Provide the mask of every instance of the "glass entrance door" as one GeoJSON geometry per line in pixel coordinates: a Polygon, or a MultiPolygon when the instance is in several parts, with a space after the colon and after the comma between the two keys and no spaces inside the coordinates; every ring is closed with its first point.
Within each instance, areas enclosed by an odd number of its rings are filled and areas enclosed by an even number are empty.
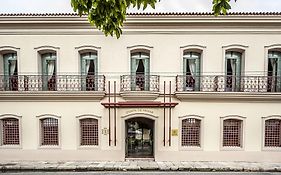
{"type": "Polygon", "coordinates": [[[154,153],[153,144],[154,138],[153,140],[154,132],[154,121],[146,118],[134,118],[126,121],[126,158],[153,158],[154,153]]]}

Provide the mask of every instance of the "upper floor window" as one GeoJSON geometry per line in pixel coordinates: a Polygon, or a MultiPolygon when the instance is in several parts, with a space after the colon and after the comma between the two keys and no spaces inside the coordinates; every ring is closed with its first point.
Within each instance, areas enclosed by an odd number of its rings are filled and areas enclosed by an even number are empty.
{"type": "Polygon", "coordinates": [[[1,139],[1,143],[0,145],[18,145],[20,144],[19,127],[19,120],[15,118],[11,118],[10,117],[6,118],[2,118],[0,121],[1,127],[0,125],[1,139]]]}
{"type": "Polygon", "coordinates": [[[95,52],[85,52],[87,53],[82,53],[80,54],[81,60],[81,66],[82,90],[97,90],[97,83],[96,79],[97,73],[97,53],[95,52]]]}
{"type": "Polygon", "coordinates": [[[50,146],[59,145],[59,132],[58,119],[52,118],[48,117],[50,118],[46,118],[40,119],[40,135],[41,145],[44,146],[50,146]]]}
{"type": "Polygon", "coordinates": [[[182,121],[182,127],[181,138],[181,142],[182,146],[200,147],[201,145],[201,121],[200,119],[192,118],[188,118],[183,120],[182,121]]]}
{"type": "Polygon", "coordinates": [[[80,122],[80,142],[81,146],[97,146],[98,144],[99,139],[98,132],[98,120],[93,118],[84,118],[79,120],[80,122]]]}
{"type": "Polygon", "coordinates": [[[281,90],[281,52],[279,51],[269,51],[268,54],[268,73],[267,71],[268,79],[268,92],[280,92],[281,90]]]}
{"type": "Polygon", "coordinates": [[[150,63],[150,57],[149,53],[142,51],[136,51],[131,53],[131,86],[132,90],[149,90],[149,77],[150,69],[149,71],[150,63]]]}
{"type": "Polygon", "coordinates": [[[200,88],[200,65],[201,59],[200,61],[201,55],[201,54],[197,52],[195,52],[185,51],[183,55],[183,61],[184,75],[186,76],[185,81],[186,86],[185,87],[187,91],[198,91],[200,88]]]}
{"type": "Polygon", "coordinates": [[[50,52],[46,53],[41,54],[42,72],[42,78],[43,90],[49,90],[54,91],[57,89],[56,84],[56,73],[57,69],[56,58],[56,53],[50,52]]]}
{"type": "Polygon", "coordinates": [[[4,77],[4,84],[5,90],[11,90],[15,91],[18,90],[18,73],[17,58],[17,54],[15,53],[6,53],[4,54],[3,55],[3,59],[4,77]]]}
{"type": "Polygon", "coordinates": [[[227,51],[225,55],[226,67],[226,81],[225,85],[226,91],[240,91],[241,73],[241,71],[242,53],[235,51],[227,51]]]}
{"type": "Polygon", "coordinates": [[[222,142],[223,142],[222,146],[225,147],[242,147],[243,135],[242,120],[236,119],[226,119],[224,120],[223,121],[223,138],[222,142]]]}
{"type": "Polygon", "coordinates": [[[266,120],[265,121],[264,142],[264,146],[267,147],[281,147],[281,119],[268,119],[266,120]]]}

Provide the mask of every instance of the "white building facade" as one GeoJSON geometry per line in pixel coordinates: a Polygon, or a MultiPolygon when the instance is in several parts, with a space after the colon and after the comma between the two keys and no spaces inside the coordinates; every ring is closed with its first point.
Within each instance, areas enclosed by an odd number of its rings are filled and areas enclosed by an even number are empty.
{"type": "Polygon", "coordinates": [[[79,17],[74,14],[0,14],[0,160],[122,160],[139,158],[152,159],[159,161],[169,160],[174,161],[236,161],[281,162],[281,13],[235,13],[217,17],[207,13],[176,13],[160,14],[128,14],[120,39],[104,36],[101,32],[89,25],[86,17],[79,17]]]}

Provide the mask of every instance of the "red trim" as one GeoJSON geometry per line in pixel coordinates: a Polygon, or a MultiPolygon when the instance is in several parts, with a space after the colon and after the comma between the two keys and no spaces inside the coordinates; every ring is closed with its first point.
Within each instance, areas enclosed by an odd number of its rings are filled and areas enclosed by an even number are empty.
{"type": "Polygon", "coordinates": [[[109,107],[115,106],[116,107],[164,107],[164,106],[168,107],[169,106],[174,107],[179,104],[177,103],[163,103],[159,101],[152,101],[154,102],[148,101],[129,101],[127,102],[108,103],[101,103],[104,107],[108,108],[109,107]]]}

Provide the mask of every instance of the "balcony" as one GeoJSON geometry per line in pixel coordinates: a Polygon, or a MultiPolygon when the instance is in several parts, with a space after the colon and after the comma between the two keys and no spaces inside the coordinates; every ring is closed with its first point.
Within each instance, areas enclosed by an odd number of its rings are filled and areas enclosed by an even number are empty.
{"type": "Polygon", "coordinates": [[[8,76],[0,75],[0,92],[2,99],[5,97],[15,98],[18,97],[28,97],[32,96],[35,97],[39,97],[39,96],[43,98],[47,96],[52,97],[63,98],[64,96],[69,98],[74,97],[88,98],[95,99],[95,98],[100,99],[104,97],[105,93],[105,75],[18,75],[8,76]]]}
{"type": "Polygon", "coordinates": [[[160,94],[159,89],[159,81],[160,77],[157,75],[148,75],[138,74],[136,75],[122,75],[120,81],[120,93],[123,98],[127,100],[152,100],[156,99],[159,95],[160,94]]]}
{"type": "Polygon", "coordinates": [[[267,99],[280,98],[281,90],[281,77],[274,76],[231,76],[217,75],[195,76],[190,76],[178,75],[176,78],[176,96],[179,98],[199,98],[208,96],[208,98],[230,98],[234,99],[251,98],[254,96],[258,98],[262,99],[269,98],[267,99]]]}

